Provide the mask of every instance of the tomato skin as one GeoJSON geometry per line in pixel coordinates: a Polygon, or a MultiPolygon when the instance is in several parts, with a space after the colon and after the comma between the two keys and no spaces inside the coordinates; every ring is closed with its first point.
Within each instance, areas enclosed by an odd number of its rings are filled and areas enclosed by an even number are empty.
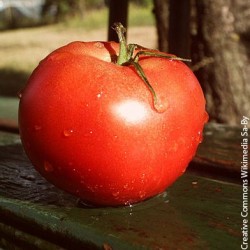
{"type": "Polygon", "coordinates": [[[21,139],[26,153],[37,170],[48,180],[55,185],[79,197],[86,202],[97,205],[112,206],[130,204],[144,200],[162,192],[181,175],[194,155],[201,140],[203,127],[207,119],[204,95],[197,80],[189,68],[182,62],[160,58],[150,57],[142,57],[139,62],[158,96],[160,107],[154,107],[151,93],[132,66],[119,66],[112,62],[118,53],[119,44],[112,42],[74,42],[53,52],[40,63],[31,76],[26,87],[22,92],[19,108],[19,123],[21,139]]]}

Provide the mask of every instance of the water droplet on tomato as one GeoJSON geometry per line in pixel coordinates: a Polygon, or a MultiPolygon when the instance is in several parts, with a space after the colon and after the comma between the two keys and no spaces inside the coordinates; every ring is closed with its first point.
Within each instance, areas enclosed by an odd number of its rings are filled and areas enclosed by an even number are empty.
{"type": "Polygon", "coordinates": [[[203,136],[202,131],[198,131],[198,137],[197,135],[196,140],[198,143],[202,143],[203,139],[203,136]]]}
{"type": "Polygon", "coordinates": [[[139,193],[139,197],[142,199],[146,196],[146,192],[144,191],[140,191],[139,193]]]}
{"type": "Polygon", "coordinates": [[[50,162],[46,161],[44,161],[44,170],[47,172],[53,172],[54,168],[52,164],[50,162]]]}
{"type": "MultiPolygon", "coordinates": [[[[60,53],[56,52],[58,53],[52,53],[46,60],[52,61],[56,61],[64,59],[68,57],[69,55],[69,53],[67,52],[58,52],[60,53]]],[[[42,60],[40,63],[41,63],[44,61],[42,60]]]]}
{"type": "Polygon", "coordinates": [[[42,126],[40,125],[35,125],[34,127],[35,131],[38,131],[42,129],[42,126]]]}
{"type": "Polygon", "coordinates": [[[63,132],[64,137],[69,137],[73,135],[74,131],[73,129],[65,129],[63,132]]]}
{"type": "Polygon", "coordinates": [[[164,102],[164,103],[159,100],[154,104],[154,108],[158,113],[162,113],[166,111],[168,107],[168,103],[166,102],[164,102]]]}
{"type": "Polygon", "coordinates": [[[94,43],[94,45],[95,47],[100,49],[104,48],[104,44],[101,42],[98,42],[94,43]]]}
{"type": "Polygon", "coordinates": [[[116,197],[121,193],[118,191],[114,192],[111,194],[115,197],[116,197]]]}
{"type": "Polygon", "coordinates": [[[19,91],[17,94],[18,98],[21,99],[22,97],[22,91],[19,91]]]}
{"type": "Polygon", "coordinates": [[[98,99],[102,97],[103,93],[104,92],[101,92],[97,94],[97,97],[98,99]]]}
{"type": "Polygon", "coordinates": [[[90,137],[93,133],[93,131],[90,131],[84,134],[85,137],[90,137]]]}
{"type": "Polygon", "coordinates": [[[204,123],[207,123],[209,119],[209,116],[207,112],[205,110],[204,117],[204,123]]]}
{"type": "Polygon", "coordinates": [[[82,177],[80,183],[83,184],[85,183],[84,179],[82,177]]]}

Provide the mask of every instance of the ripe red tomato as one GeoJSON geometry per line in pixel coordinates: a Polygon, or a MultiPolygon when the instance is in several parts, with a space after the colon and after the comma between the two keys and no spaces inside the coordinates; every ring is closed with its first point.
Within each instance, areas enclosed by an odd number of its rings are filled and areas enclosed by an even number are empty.
{"type": "Polygon", "coordinates": [[[195,153],[198,145],[201,141],[203,127],[207,119],[204,96],[201,88],[193,73],[183,62],[149,56],[145,57],[140,57],[139,62],[158,97],[159,107],[154,107],[152,100],[152,94],[136,72],[133,66],[120,66],[112,62],[117,56],[119,44],[112,42],[73,42],[54,51],[44,59],[34,71],[22,93],[19,109],[19,118],[20,134],[25,151],[37,170],[48,180],[55,185],[79,197],[86,202],[98,205],[116,205],[129,204],[144,200],[162,192],[182,174],[195,153]]]}

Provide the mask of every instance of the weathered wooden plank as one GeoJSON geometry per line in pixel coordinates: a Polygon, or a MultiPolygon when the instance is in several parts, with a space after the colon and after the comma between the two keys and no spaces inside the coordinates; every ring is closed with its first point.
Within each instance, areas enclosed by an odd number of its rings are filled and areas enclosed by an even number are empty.
{"type": "Polygon", "coordinates": [[[24,231],[38,235],[42,238],[48,239],[54,244],[58,244],[67,248],[68,244],[78,249],[90,242],[100,250],[106,243],[116,249],[236,249],[240,244],[240,221],[239,219],[240,207],[239,199],[240,195],[240,189],[238,185],[217,183],[206,179],[185,175],[173,187],[169,189],[166,197],[163,195],[140,204],[134,207],[116,208],[91,208],[81,207],[74,205],[61,206],[55,203],[50,205],[45,206],[38,202],[26,201],[15,199],[0,198],[0,215],[4,217],[8,223],[21,227],[24,231]],[[11,218],[15,220],[11,222],[11,218]]]}
{"type": "Polygon", "coordinates": [[[198,171],[198,175],[203,175],[218,179],[227,179],[234,182],[240,182],[240,164],[239,164],[242,160],[242,149],[241,145],[242,139],[241,134],[242,128],[233,126],[225,125],[214,123],[209,123],[205,126],[204,135],[204,140],[200,145],[197,152],[195,157],[190,165],[189,170],[193,170],[198,171]]]}
{"type": "Polygon", "coordinates": [[[4,249],[16,249],[14,250],[21,249],[33,249],[42,250],[46,249],[53,250],[57,250],[60,248],[60,250],[64,250],[65,249],[59,246],[31,234],[28,234],[25,232],[9,225],[3,224],[5,223],[0,223],[0,240],[4,238],[5,239],[1,241],[0,246],[4,247],[4,249]],[[14,243],[13,241],[14,238],[14,243]]]}
{"type": "Polygon", "coordinates": [[[21,143],[20,138],[20,136],[18,134],[8,133],[0,131],[0,146],[4,146],[8,145],[21,143]]]}
{"type": "MultiPolygon", "coordinates": [[[[5,226],[2,229],[9,237],[0,235],[0,243],[10,239],[9,235],[16,230],[17,233],[12,233],[13,237],[12,244],[16,240],[14,235],[23,234],[26,238],[30,235],[50,244],[69,249],[106,249],[110,246],[114,249],[225,249],[239,249],[241,242],[241,222],[240,213],[242,204],[242,189],[240,185],[197,176],[187,172],[171,187],[164,193],[154,198],[131,207],[109,208],[92,208],[81,205],[76,198],[59,190],[45,180],[36,172],[27,158],[17,137],[8,134],[9,145],[0,145],[0,223],[5,226]]],[[[200,154],[206,154],[205,148],[200,148],[200,154]]],[[[217,153],[213,158],[213,164],[216,165],[217,153]]],[[[205,136],[213,134],[205,132],[205,136]]],[[[204,144],[208,143],[205,137],[204,144]]],[[[219,153],[217,157],[223,157],[219,153]]],[[[211,165],[207,164],[208,170],[211,165]]],[[[212,150],[213,145],[209,144],[212,150]]]]}

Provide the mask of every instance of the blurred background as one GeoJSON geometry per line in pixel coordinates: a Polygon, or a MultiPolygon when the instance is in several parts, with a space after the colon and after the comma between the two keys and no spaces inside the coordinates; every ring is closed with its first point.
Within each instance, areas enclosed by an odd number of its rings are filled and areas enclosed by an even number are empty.
{"type": "Polygon", "coordinates": [[[25,84],[32,71],[45,56],[58,47],[66,44],[74,40],[86,41],[115,39],[113,34],[109,27],[113,21],[121,21],[127,28],[127,34],[128,42],[140,44],[145,47],[156,48],[186,58],[192,58],[190,66],[198,78],[206,96],[208,112],[210,116],[210,121],[239,126],[242,115],[249,116],[250,85],[249,81],[250,75],[250,1],[234,0],[121,0],[13,0],[0,0],[0,124],[17,120],[18,93],[25,84]]]}

